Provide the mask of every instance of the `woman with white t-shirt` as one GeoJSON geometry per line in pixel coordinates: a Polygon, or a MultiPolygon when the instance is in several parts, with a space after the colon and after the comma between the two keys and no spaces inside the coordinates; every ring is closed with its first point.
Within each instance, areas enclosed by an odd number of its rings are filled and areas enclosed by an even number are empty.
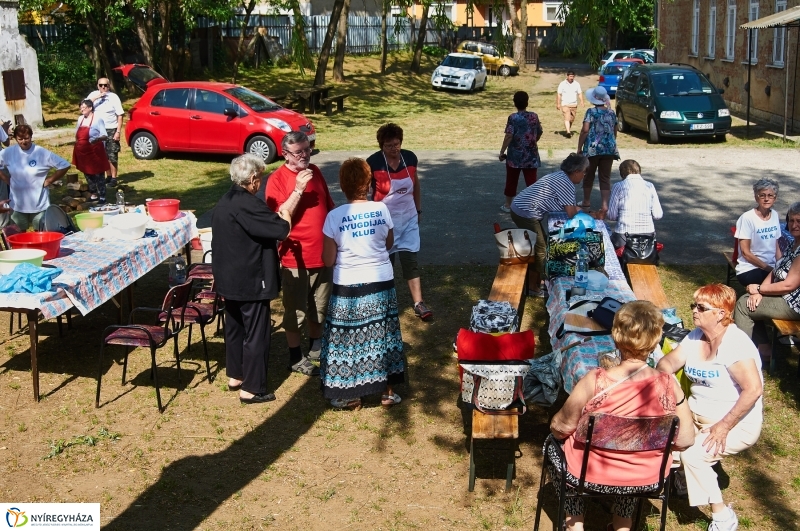
{"type": "Polygon", "coordinates": [[[759,437],[763,420],[763,378],[761,372],[761,360],[755,347],[744,332],[733,323],[733,312],[737,293],[731,288],[718,283],[700,287],[694,294],[694,301],[691,305],[693,321],[696,326],[674,351],[662,358],[657,367],[661,372],[675,373],[682,368],[691,383],[691,395],[689,401],[697,433],[694,445],[679,454],[684,472],[676,474],[676,489],[686,489],[690,506],[711,505],[712,521],[708,529],[712,531],[734,531],[738,525],[738,520],[732,509],[724,504],[713,466],[725,456],[736,454],[754,445],[759,437]]]}
{"type": "Polygon", "coordinates": [[[778,242],[781,235],[779,213],[772,208],[776,201],[779,189],[778,183],[772,179],[762,178],[753,185],[754,194],[757,204],[756,208],[751,209],[742,214],[737,221],[735,235],[738,240],[739,254],[736,269],[737,278],[744,287],[750,284],[760,284],[774,268],[777,260],[781,257],[781,252],[778,242]]]}
{"type": "Polygon", "coordinates": [[[323,261],[327,267],[333,267],[333,285],[321,343],[320,372],[323,393],[335,408],[360,409],[361,397],[381,392],[381,404],[386,407],[400,403],[401,399],[393,390],[393,386],[404,382],[404,357],[393,271],[388,251],[393,245],[393,223],[387,206],[381,202],[367,201],[367,195],[372,175],[370,167],[363,159],[351,158],[342,163],[339,174],[341,188],[349,202],[329,212],[324,223],[323,261]]]}

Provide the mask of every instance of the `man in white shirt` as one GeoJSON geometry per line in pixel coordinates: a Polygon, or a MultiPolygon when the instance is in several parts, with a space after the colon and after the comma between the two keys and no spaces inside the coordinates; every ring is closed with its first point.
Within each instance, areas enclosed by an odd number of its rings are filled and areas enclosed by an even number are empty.
{"type": "Polygon", "coordinates": [[[95,113],[102,117],[107,129],[107,139],[105,143],[106,151],[110,164],[110,174],[105,180],[112,187],[117,185],[118,167],[118,154],[120,150],[120,140],[124,113],[120,99],[117,95],[110,91],[110,86],[108,78],[100,78],[97,82],[98,89],[89,94],[86,98],[93,102],[95,113]]]}
{"type": "Polygon", "coordinates": [[[562,112],[565,126],[565,133],[568,138],[572,136],[571,127],[575,119],[579,99],[581,107],[584,104],[583,95],[580,85],[575,79],[575,72],[571,70],[567,72],[567,77],[558,85],[556,108],[562,112]]]}

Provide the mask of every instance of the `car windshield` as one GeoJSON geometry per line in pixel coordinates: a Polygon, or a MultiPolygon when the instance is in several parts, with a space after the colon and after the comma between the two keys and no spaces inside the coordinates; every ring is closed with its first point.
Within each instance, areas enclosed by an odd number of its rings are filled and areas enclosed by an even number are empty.
{"type": "Polygon", "coordinates": [[[653,86],[655,94],[661,96],[675,96],[712,94],[717,92],[706,77],[701,74],[694,72],[679,72],[677,73],[661,73],[653,74],[653,86]]]}
{"type": "Polygon", "coordinates": [[[463,57],[448,55],[441,64],[443,66],[466,69],[479,69],[480,61],[479,59],[463,57]]]}
{"type": "Polygon", "coordinates": [[[612,53],[610,52],[606,52],[603,57],[602,59],[603,61],[607,61],[612,57],[612,53]]]}
{"type": "Polygon", "coordinates": [[[259,94],[243,87],[239,86],[227,89],[223,91],[241,101],[251,108],[255,112],[261,112],[277,110],[281,108],[281,107],[259,94]]]}
{"type": "Polygon", "coordinates": [[[628,67],[617,65],[609,65],[605,67],[603,74],[606,75],[621,75],[628,67]]]}

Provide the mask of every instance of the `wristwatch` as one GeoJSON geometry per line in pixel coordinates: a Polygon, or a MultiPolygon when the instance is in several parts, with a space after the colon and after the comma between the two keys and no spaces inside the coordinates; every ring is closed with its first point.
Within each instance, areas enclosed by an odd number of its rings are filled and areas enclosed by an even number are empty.
{"type": "Polygon", "coordinates": [[[757,289],[756,287],[758,293],[760,294],[761,290],[761,285],[757,285],[757,289]]]}

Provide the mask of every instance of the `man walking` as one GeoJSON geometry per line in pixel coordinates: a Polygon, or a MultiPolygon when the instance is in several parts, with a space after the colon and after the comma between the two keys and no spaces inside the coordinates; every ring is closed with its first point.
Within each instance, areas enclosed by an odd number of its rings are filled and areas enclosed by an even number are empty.
{"type": "Polygon", "coordinates": [[[308,137],[303,132],[291,132],[286,134],[281,144],[286,163],[272,173],[266,183],[264,197],[269,208],[276,212],[293,203],[298,203],[291,220],[292,226],[289,236],[279,245],[279,255],[282,267],[282,285],[284,312],[283,324],[289,349],[289,370],[310,376],[317,376],[320,370],[309,361],[319,359],[322,333],[332,286],[332,269],[325,267],[322,259],[323,243],[323,227],[327,214],[335,207],[322,173],[317,166],[310,164],[311,150],[308,137]],[[308,325],[309,341],[309,356],[303,356],[300,345],[302,325],[307,321],[308,325]],[[296,189],[296,181],[309,173],[313,175],[304,190],[296,189]]]}
{"type": "Polygon", "coordinates": [[[584,103],[581,87],[575,79],[575,72],[571,70],[567,72],[566,79],[559,84],[557,91],[557,97],[556,108],[562,112],[565,126],[565,135],[569,138],[572,136],[571,127],[575,119],[578,106],[578,98],[582,107],[584,103]]]}
{"type": "Polygon", "coordinates": [[[109,79],[100,77],[97,82],[97,89],[86,97],[93,102],[94,112],[101,117],[106,125],[107,137],[105,144],[106,151],[110,164],[110,176],[106,176],[106,183],[112,187],[117,186],[118,168],[118,154],[120,150],[120,140],[123,122],[123,108],[119,97],[110,90],[109,79]]]}

